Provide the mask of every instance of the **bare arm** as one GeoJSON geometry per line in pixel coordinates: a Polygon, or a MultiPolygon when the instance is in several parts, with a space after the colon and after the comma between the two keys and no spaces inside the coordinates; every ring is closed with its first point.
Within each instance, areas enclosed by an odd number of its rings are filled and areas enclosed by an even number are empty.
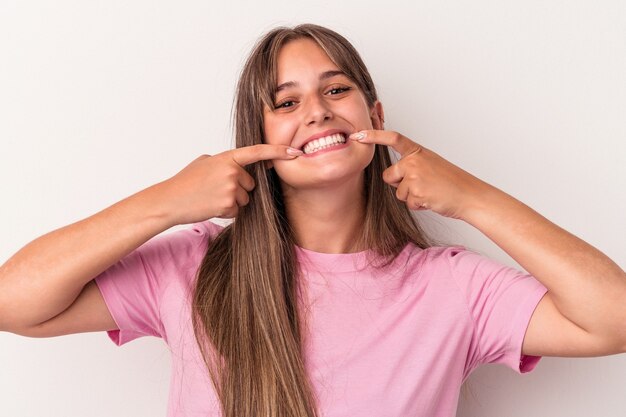
{"type": "Polygon", "coordinates": [[[68,308],[74,301],[88,282],[111,265],[154,236],[170,227],[169,219],[156,203],[156,185],[135,194],[85,219],[43,235],[25,246],[0,267],[0,329],[26,328],[48,320],[68,308]]]}
{"type": "Polygon", "coordinates": [[[95,285],[90,286],[87,292],[82,289],[99,274],[151,238],[174,225],[194,223],[215,217],[229,218],[236,216],[238,208],[249,203],[248,193],[255,187],[254,179],[242,168],[248,164],[269,159],[294,159],[297,155],[287,153],[287,146],[262,144],[227,151],[214,156],[202,155],[173,177],[139,192],[87,218],[44,235],[25,246],[0,267],[0,329],[24,335],[47,336],[99,330],[103,323],[110,323],[110,316],[103,317],[103,303],[95,285]],[[78,300],[76,308],[69,308],[78,300]],[[78,301],[81,291],[83,299],[78,301]]]}
{"type": "Polygon", "coordinates": [[[462,220],[477,228],[507,253],[548,289],[533,314],[523,344],[522,352],[529,355],[574,357],[597,356],[626,352],[626,275],[619,265],[597,249],[551,222],[515,198],[477,178],[447,161],[432,151],[395,132],[379,130],[370,130],[351,135],[351,139],[367,144],[379,143],[391,146],[402,155],[400,161],[383,172],[383,180],[397,188],[395,195],[411,209],[421,210],[430,209],[444,216],[462,220]]]}
{"type": "MultiPolygon", "coordinates": [[[[494,187],[490,187],[482,194],[476,205],[467,211],[465,220],[477,228],[504,250],[524,268],[549,289],[549,295],[554,305],[563,316],[583,330],[614,347],[612,353],[624,351],[626,342],[626,308],[623,303],[626,298],[626,274],[616,263],[599,250],[551,222],[518,200],[494,187]]],[[[531,339],[534,334],[529,330],[531,339]]]]}

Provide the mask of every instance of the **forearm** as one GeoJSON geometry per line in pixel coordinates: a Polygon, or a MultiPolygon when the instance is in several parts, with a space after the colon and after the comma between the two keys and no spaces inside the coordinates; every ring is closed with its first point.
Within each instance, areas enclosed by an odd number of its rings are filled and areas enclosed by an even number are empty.
{"type": "Polygon", "coordinates": [[[104,270],[154,236],[172,226],[166,214],[159,211],[157,184],[131,196],[87,218],[44,235],[26,245],[0,267],[0,328],[21,327],[40,323],[57,315],[70,306],[87,283],[104,270]]]}
{"type": "Polygon", "coordinates": [[[466,214],[463,219],[477,228],[504,250],[526,270],[548,288],[560,312],[570,320],[590,333],[602,335],[619,340],[626,340],[626,274],[617,264],[597,249],[551,222],[518,200],[495,188],[489,187],[466,214]]]}

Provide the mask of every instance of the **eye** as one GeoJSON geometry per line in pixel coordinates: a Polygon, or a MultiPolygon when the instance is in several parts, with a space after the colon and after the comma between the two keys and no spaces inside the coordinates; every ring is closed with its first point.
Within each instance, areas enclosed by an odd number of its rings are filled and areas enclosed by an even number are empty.
{"type": "MultiPolygon", "coordinates": [[[[274,109],[282,109],[289,108],[294,106],[296,102],[293,100],[286,100],[274,105],[274,109]]],[[[329,90],[328,90],[327,94],[333,95],[337,95],[350,90],[353,88],[351,87],[334,87],[329,90]]]]}
{"type": "Polygon", "coordinates": [[[346,91],[351,90],[351,87],[335,87],[328,91],[330,92],[328,93],[337,92],[330,95],[336,95],[346,91]]]}
{"type": "Polygon", "coordinates": [[[275,105],[275,109],[292,107],[294,102],[295,101],[290,100],[287,100],[275,105]]]}

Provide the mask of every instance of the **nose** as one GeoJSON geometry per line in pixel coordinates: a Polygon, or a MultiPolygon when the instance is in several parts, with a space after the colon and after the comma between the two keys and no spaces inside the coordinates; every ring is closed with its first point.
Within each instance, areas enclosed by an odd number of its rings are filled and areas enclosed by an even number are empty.
{"type": "Polygon", "coordinates": [[[331,120],[333,116],[333,113],[323,99],[317,96],[312,96],[308,101],[307,111],[305,117],[305,123],[309,125],[316,122],[320,123],[327,120],[331,120]]]}

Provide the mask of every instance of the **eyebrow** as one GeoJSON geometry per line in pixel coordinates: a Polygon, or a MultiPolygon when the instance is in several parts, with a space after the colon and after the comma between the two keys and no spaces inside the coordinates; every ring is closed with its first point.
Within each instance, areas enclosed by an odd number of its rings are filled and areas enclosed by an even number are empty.
{"type": "MultiPolygon", "coordinates": [[[[346,76],[346,75],[343,71],[337,70],[329,70],[331,71],[326,71],[320,74],[319,80],[321,81],[338,75],[342,75],[346,76]]],[[[293,81],[289,81],[278,85],[274,93],[278,93],[278,92],[287,88],[295,87],[299,85],[297,82],[293,81]]]]}

